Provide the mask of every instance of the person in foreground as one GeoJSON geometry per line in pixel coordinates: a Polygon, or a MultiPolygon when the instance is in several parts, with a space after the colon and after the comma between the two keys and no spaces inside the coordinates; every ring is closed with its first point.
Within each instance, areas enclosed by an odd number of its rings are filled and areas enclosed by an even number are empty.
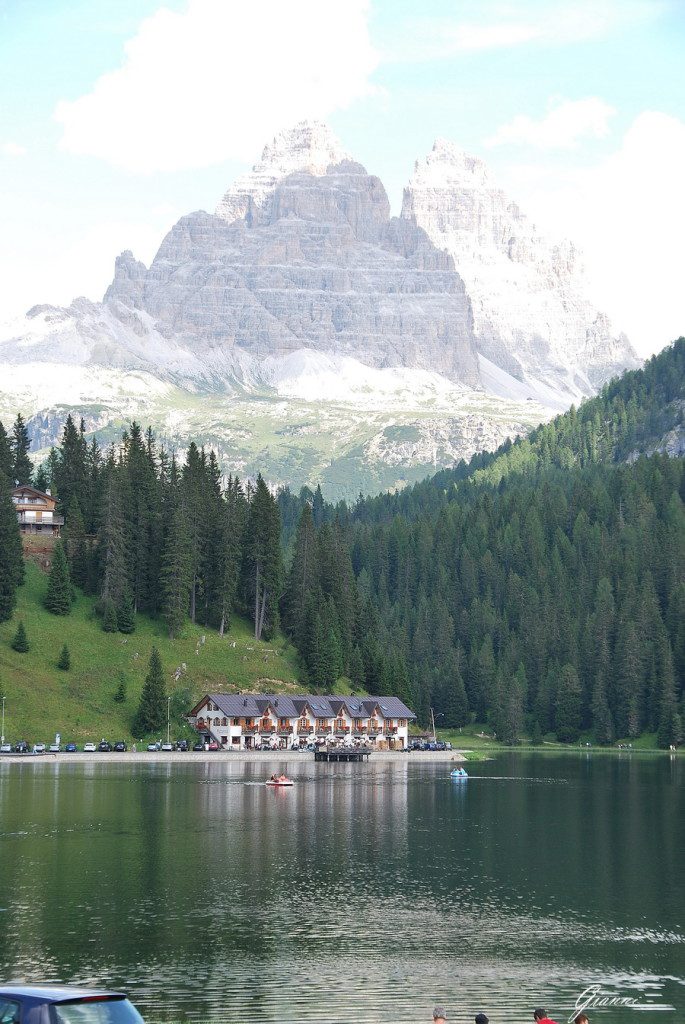
{"type": "Polygon", "coordinates": [[[583,1011],[574,1018],[574,1024],[589,1024],[589,1019],[587,1015],[583,1011]]]}
{"type": "Polygon", "coordinates": [[[485,1013],[480,1012],[475,1015],[475,1024],[489,1024],[489,1019],[485,1013]]]}
{"type": "Polygon", "coordinates": [[[434,1024],[446,1024],[447,1019],[446,1012],[444,1008],[440,1006],[436,1006],[433,1011],[433,1018],[434,1024]]]}
{"type": "Polygon", "coordinates": [[[543,1008],[539,1007],[534,1010],[533,1014],[534,1020],[540,1024],[557,1024],[553,1021],[548,1017],[546,1010],[543,1008]]]}

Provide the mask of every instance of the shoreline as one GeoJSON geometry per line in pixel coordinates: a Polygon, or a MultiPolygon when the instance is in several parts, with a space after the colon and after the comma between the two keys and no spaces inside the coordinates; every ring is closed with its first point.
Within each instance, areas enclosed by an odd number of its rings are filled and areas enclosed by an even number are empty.
{"type": "MultiPolygon", "coordinates": [[[[85,753],[81,751],[76,753],[12,754],[0,754],[0,764],[24,764],[159,763],[256,763],[315,764],[313,752],[301,753],[286,751],[261,751],[171,752],[158,751],[96,752],[85,753]]],[[[460,752],[454,751],[431,751],[408,754],[397,751],[372,751],[369,757],[369,763],[381,762],[385,764],[405,765],[409,763],[466,762],[467,758],[460,752]]]]}

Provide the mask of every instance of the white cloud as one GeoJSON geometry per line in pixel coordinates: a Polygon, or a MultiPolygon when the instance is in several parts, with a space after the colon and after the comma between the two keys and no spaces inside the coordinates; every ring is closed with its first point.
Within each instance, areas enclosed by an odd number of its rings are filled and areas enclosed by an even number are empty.
{"type": "Polygon", "coordinates": [[[656,19],[669,9],[669,0],[573,0],[518,0],[517,4],[492,4],[477,0],[460,0],[456,17],[416,17],[399,20],[387,48],[385,59],[392,62],[418,63],[454,57],[469,51],[488,51],[531,44],[543,46],[563,46],[590,40],[605,38],[622,30],[635,27],[656,19]]]}
{"type": "Polygon", "coordinates": [[[95,156],[131,171],[146,173],[206,166],[233,158],[252,159],[275,131],[306,117],[323,118],[370,92],[369,77],[377,61],[367,32],[367,0],[254,0],[247,4],[220,0],[189,0],[186,11],[178,13],[162,8],[141,23],[137,35],[126,43],[123,66],[100,77],[87,95],[57,104],[55,118],[63,125],[62,148],[73,153],[95,156]]]}
{"type": "Polygon", "coordinates": [[[640,353],[646,356],[685,332],[685,257],[682,240],[685,235],[685,205],[682,188],[682,168],[685,164],[685,122],[663,113],[647,111],[639,115],[630,126],[618,150],[591,167],[558,172],[548,166],[520,167],[509,172],[507,185],[541,226],[574,239],[582,250],[596,305],[610,314],[616,326],[626,331],[640,353]]]}
{"type": "Polygon", "coordinates": [[[590,97],[575,101],[552,101],[545,116],[538,121],[526,115],[518,115],[509,123],[500,127],[485,144],[491,146],[506,144],[528,145],[541,149],[571,149],[576,147],[581,138],[602,138],[609,134],[609,120],[616,112],[614,108],[599,98],[590,97]]]}
{"type": "Polygon", "coordinates": [[[27,150],[24,146],[12,141],[7,141],[1,147],[2,154],[16,159],[24,156],[27,154],[27,150]]]}

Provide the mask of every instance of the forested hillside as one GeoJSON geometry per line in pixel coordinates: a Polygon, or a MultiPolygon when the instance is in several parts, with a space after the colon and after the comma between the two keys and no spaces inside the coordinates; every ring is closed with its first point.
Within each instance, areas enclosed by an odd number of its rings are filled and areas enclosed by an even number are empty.
{"type": "MultiPolygon", "coordinates": [[[[683,429],[685,344],[683,338],[644,367],[608,385],[601,395],[492,455],[479,457],[399,494],[358,501],[354,508],[327,505],[320,490],[273,495],[260,476],[254,484],[221,479],[215,457],[191,444],[182,466],[134,423],[118,444],[103,452],[69,418],[61,444],[35,474],[35,484],[56,494],[66,517],[64,551],[56,550],[44,604],[51,614],[69,616],[72,588],[93,596],[102,630],[131,634],[141,613],[163,622],[170,637],[182,635],[188,621],[225,633],[236,612],[250,617],[255,638],[269,639],[281,626],[300,652],[302,685],[326,689],[339,684],[402,697],[426,722],[432,706],[445,726],[481,722],[506,742],[551,735],[570,742],[585,734],[604,744],[653,732],[663,747],[680,740],[685,684],[685,473],[683,459],[658,453],[666,433],[683,429]]],[[[25,426],[19,416],[10,437],[0,428],[0,621],[12,615],[23,570],[16,521],[9,497],[9,479],[29,480],[32,472],[25,426]]]]}

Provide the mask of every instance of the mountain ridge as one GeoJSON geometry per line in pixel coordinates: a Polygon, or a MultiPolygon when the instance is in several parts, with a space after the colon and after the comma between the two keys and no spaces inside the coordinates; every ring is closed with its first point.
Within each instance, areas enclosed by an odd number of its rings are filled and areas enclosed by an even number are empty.
{"type": "MultiPolygon", "coordinates": [[[[206,441],[223,451],[224,468],[250,472],[262,445],[259,426],[269,419],[267,447],[281,451],[273,460],[274,482],[283,482],[282,462],[307,464],[308,482],[332,476],[361,442],[360,464],[378,468],[378,484],[394,484],[393,465],[400,465],[399,483],[416,478],[417,468],[446,463],[474,452],[463,431],[494,447],[596,389],[604,376],[637,361],[626,339],[612,337],[607,320],[574,292],[571,249],[547,249],[514,204],[495,188],[483,163],[440,143],[443,215],[449,231],[441,231],[434,188],[426,190],[419,160],[400,217],[392,217],[383,183],[348,155],[325,125],[303,122],[269,142],[256,166],[228,188],[213,214],[200,211],[183,216],[165,236],[149,268],[125,250],[116,260],[114,277],[100,304],[77,298],[68,308],[37,305],[0,336],[0,362],[11,385],[0,389],[0,414],[14,411],[17,390],[26,415],[46,417],[60,408],[98,407],[98,420],[109,410],[111,423],[136,415],[182,443],[198,431],[184,411],[210,400],[213,424],[206,441]],[[418,453],[407,451],[398,459],[377,437],[397,424],[434,436],[418,453]],[[343,445],[313,451],[311,425],[338,416],[343,445]],[[462,207],[473,214],[482,237],[469,247],[454,242],[467,236],[462,207]],[[304,412],[308,428],[284,449],[278,432],[296,428],[304,412]],[[517,229],[520,237],[485,243],[495,224],[501,236],[517,229]],[[531,301],[517,312],[508,300],[512,289],[531,301]],[[49,368],[54,388],[48,405],[40,383],[49,368]],[[461,166],[462,193],[444,189],[461,166]],[[359,429],[373,407],[382,418],[359,429]],[[549,321],[554,338],[543,336],[540,319],[549,321]],[[232,456],[238,422],[244,435],[232,456]],[[489,203],[494,212],[489,222],[480,215],[489,203]],[[486,310],[487,291],[496,309],[486,310]]],[[[351,475],[344,486],[358,489],[351,475]]]]}

